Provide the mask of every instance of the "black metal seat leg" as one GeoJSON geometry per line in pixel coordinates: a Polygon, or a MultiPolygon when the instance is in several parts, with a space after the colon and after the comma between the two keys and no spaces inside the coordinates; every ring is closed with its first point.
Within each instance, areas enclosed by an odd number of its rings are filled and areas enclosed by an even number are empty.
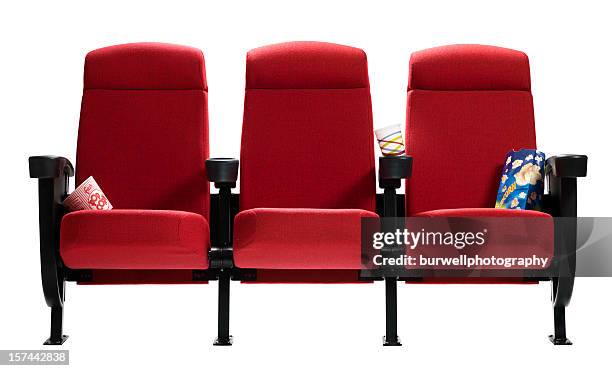
{"type": "Polygon", "coordinates": [[[230,298],[230,276],[228,272],[222,271],[219,277],[219,286],[218,309],[218,335],[213,345],[220,346],[229,346],[233,344],[233,339],[229,332],[230,298]]]}
{"type": "Polygon", "coordinates": [[[555,334],[549,336],[550,341],[555,345],[572,345],[572,343],[566,336],[565,306],[553,306],[554,318],[554,328],[555,334]]]}
{"type": "Polygon", "coordinates": [[[401,346],[400,340],[397,334],[397,278],[393,277],[386,277],[385,280],[386,314],[386,330],[385,335],[383,338],[383,346],[401,346]]]}
{"type": "Polygon", "coordinates": [[[68,336],[63,334],[63,306],[52,306],[51,309],[51,326],[50,337],[42,344],[47,345],[61,345],[67,340],[68,336]]]}

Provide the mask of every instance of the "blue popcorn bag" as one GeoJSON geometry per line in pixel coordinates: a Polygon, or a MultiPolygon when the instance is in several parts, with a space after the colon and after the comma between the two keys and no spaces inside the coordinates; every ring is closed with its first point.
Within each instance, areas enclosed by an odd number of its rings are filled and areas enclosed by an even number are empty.
{"type": "Polygon", "coordinates": [[[531,210],[541,210],[542,198],[544,191],[544,178],[545,156],[543,152],[532,149],[521,149],[517,151],[511,151],[507,153],[505,164],[503,169],[495,207],[497,208],[531,210]]]}

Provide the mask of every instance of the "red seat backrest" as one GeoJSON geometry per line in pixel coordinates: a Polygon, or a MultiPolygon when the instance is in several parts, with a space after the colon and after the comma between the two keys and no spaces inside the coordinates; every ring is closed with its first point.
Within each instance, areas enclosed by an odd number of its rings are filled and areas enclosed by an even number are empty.
{"type": "Polygon", "coordinates": [[[373,147],[373,128],[366,54],[363,50],[335,44],[315,42],[293,42],[262,47],[250,51],[247,56],[246,88],[241,150],[241,191],[240,206],[241,210],[259,207],[354,208],[375,211],[375,173],[373,147]]]}
{"type": "Polygon", "coordinates": [[[414,156],[413,175],[407,183],[406,207],[408,215],[433,209],[480,207],[494,207],[497,190],[506,153],[511,149],[536,148],[536,142],[528,56],[521,52],[504,48],[480,45],[453,45],[428,49],[413,53],[410,59],[407,112],[407,154],[414,156]]]}
{"type": "Polygon", "coordinates": [[[77,184],[92,175],[115,207],[125,209],[164,209],[194,212],[208,218],[209,188],[203,163],[208,157],[208,129],[207,88],[203,55],[200,50],[177,45],[153,43],[135,43],[108,47],[92,51],[87,55],[85,63],[84,86],[77,150],[77,184]]]}

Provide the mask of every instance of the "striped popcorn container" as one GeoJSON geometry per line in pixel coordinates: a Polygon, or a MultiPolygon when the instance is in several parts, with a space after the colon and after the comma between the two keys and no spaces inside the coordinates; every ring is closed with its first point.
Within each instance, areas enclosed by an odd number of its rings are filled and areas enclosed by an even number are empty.
{"type": "Polygon", "coordinates": [[[84,210],[111,210],[113,207],[104,194],[93,177],[90,176],[80,185],[65,199],[63,203],[66,208],[71,211],[84,210]]]}
{"type": "Polygon", "coordinates": [[[395,125],[375,130],[375,134],[383,156],[400,156],[405,154],[405,148],[400,125],[395,125]]]}

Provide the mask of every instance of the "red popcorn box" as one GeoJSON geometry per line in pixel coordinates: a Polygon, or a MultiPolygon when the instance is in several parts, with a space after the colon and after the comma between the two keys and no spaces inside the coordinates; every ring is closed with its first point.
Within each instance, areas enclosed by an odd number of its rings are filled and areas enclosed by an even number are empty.
{"type": "Polygon", "coordinates": [[[80,185],[65,199],[63,203],[66,208],[71,211],[84,210],[111,210],[113,207],[96,182],[94,178],[90,176],[80,185]]]}

